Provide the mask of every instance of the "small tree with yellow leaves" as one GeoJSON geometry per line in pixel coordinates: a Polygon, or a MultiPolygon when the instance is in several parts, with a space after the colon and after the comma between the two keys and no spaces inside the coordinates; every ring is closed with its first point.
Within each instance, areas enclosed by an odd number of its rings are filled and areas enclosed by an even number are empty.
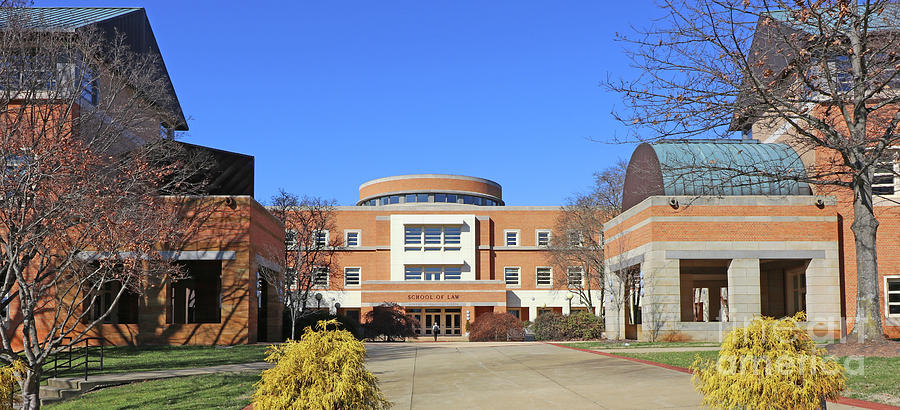
{"type": "Polygon", "coordinates": [[[273,368],[263,371],[261,379],[256,385],[257,389],[253,396],[253,404],[256,409],[379,409],[389,408],[390,404],[378,388],[376,377],[364,367],[366,347],[347,330],[327,330],[338,325],[336,320],[318,321],[315,331],[308,327],[299,341],[289,340],[281,345],[274,345],[269,348],[266,361],[274,364],[273,368]]]}
{"type": "Polygon", "coordinates": [[[16,404],[21,401],[18,392],[20,377],[25,371],[25,363],[20,360],[16,360],[10,365],[0,368],[0,410],[10,410],[14,409],[16,404]]]}
{"type": "Polygon", "coordinates": [[[759,409],[817,409],[824,406],[824,400],[836,398],[845,386],[844,368],[832,358],[824,356],[826,350],[818,348],[798,322],[806,319],[805,314],[801,312],[794,316],[778,320],[768,317],[755,318],[747,327],[734,329],[726,337],[719,354],[717,362],[697,358],[691,366],[695,388],[703,394],[703,404],[711,407],[759,409]]]}

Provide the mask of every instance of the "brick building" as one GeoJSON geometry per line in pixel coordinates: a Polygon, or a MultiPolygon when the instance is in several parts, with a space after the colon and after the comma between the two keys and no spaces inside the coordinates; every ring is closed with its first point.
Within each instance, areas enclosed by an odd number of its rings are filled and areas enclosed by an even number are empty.
{"type": "MultiPolygon", "coordinates": [[[[425,174],[387,177],[366,182],[359,187],[359,200],[356,206],[336,206],[336,229],[327,236],[340,235],[344,244],[339,256],[340,283],[330,283],[312,292],[322,294],[320,305],[354,318],[361,318],[374,307],[386,302],[397,303],[420,320],[420,334],[431,334],[431,327],[436,321],[441,327],[441,335],[460,336],[466,333],[466,320],[473,321],[483,312],[508,312],[524,320],[532,319],[542,312],[551,311],[567,314],[570,310],[567,288],[556,286],[561,275],[568,275],[550,263],[548,249],[560,208],[556,206],[507,206],[503,200],[501,185],[490,180],[466,176],[425,174]]],[[[587,309],[577,298],[572,300],[571,309],[587,309]]]]}
{"type": "MultiPolygon", "coordinates": [[[[284,246],[284,226],[253,198],[254,157],[177,142],[186,150],[210,159],[211,164],[205,177],[210,182],[199,196],[166,198],[166,203],[188,204],[179,209],[189,215],[204,210],[199,229],[183,235],[177,249],[163,248],[158,250],[162,256],[182,266],[186,276],[148,285],[142,294],[125,291],[109,316],[86,335],[102,338],[109,344],[227,344],[252,343],[269,338],[279,339],[281,330],[281,307],[260,282],[257,272],[263,266],[277,271],[281,268],[264,257],[264,249],[284,246]]],[[[150,124],[139,130],[126,129],[121,133],[126,136],[111,151],[128,151],[148,133],[157,138],[189,130],[144,9],[140,8],[18,8],[0,15],[0,31],[12,24],[40,32],[44,31],[76,36],[88,30],[95,30],[106,38],[124,33],[124,43],[135,53],[153,55],[173,105],[165,118],[148,114],[150,124]]],[[[116,108],[115,104],[102,105],[103,96],[113,94],[102,80],[88,80],[74,106],[70,111],[73,119],[90,112],[102,118],[104,107],[116,108]]],[[[100,315],[110,308],[114,297],[122,287],[121,282],[109,281],[101,290],[95,305],[85,305],[82,320],[72,319],[66,325],[81,330],[80,324],[100,319],[100,315]]],[[[14,287],[9,290],[9,304],[3,313],[8,322],[3,324],[14,349],[21,349],[23,318],[14,287]]],[[[7,108],[29,104],[54,110],[53,102],[35,97],[27,103],[19,97],[6,97],[7,108]]],[[[53,323],[53,308],[37,314],[37,332],[48,334],[48,323],[53,323]]],[[[47,72],[60,75],[71,72],[89,72],[72,62],[62,62],[47,72]]],[[[79,249],[79,257],[96,259],[103,257],[88,249],[79,249]]],[[[48,89],[53,90],[54,83],[48,81],[48,89]]]]}

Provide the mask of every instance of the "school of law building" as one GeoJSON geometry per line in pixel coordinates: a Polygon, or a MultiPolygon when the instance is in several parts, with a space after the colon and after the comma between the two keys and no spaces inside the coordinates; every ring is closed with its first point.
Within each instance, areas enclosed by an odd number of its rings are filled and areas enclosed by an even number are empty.
{"type": "MultiPolygon", "coordinates": [[[[627,302],[620,306],[605,300],[607,335],[646,339],[652,334],[678,332],[696,340],[718,340],[725,331],[759,315],[780,317],[806,311],[809,329],[821,336],[838,336],[854,325],[841,319],[856,316],[856,265],[852,231],[852,193],[841,191],[824,193],[804,183],[751,181],[713,172],[684,173],[682,164],[693,159],[750,166],[765,164],[798,170],[826,162],[832,153],[821,151],[796,153],[785,124],[750,124],[746,141],[684,141],[639,145],[632,154],[623,189],[623,213],[604,225],[604,241],[607,275],[615,279],[619,272],[636,272],[635,281],[617,284],[627,302]]],[[[420,321],[422,335],[428,335],[436,322],[445,336],[464,336],[467,323],[488,312],[505,312],[530,321],[543,312],[567,313],[587,308],[567,290],[572,280],[584,280],[578,268],[553,266],[549,248],[561,207],[507,205],[498,182],[470,176],[422,174],[386,177],[362,183],[356,205],[336,207],[335,229],[324,236],[340,238],[339,275],[328,276],[313,293],[322,295],[317,305],[361,321],[376,305],[395,302],[420,321]]],[[[183,266],[187,275],[152,286],[145,294],[125,294],[107,320],[89,333],[113,344],[234,344],[281,339],[283,309],[258,272],[283,268],[266,256],[284,251],[285,226],[253,198],[254,160],[251,156],[191,145],[214,159],[209,188],[196,202],[213,208],[202,227],[178,249],[162,249],[162,253],[183,266]]],[[[897,160],[876,177],[880,298],[878,302],[887,336],[900,337],[900,205],[900,178],[896,178],[897,160]]],[[[86,28],[125,33],[134,51],[157,55],[165,68],[145,11],[139,8],[34,8],[48,28],[77,32],[86,28]]],[[[162,132],[188,129],[178,105],[178,118],[159,118],[162,132]]],[[[21,324],[15,301],[10,305],[11,325],[6,332],[16,332],[21,324]]],[[[99,302],[108,308],[114,287],[99,302]]],[[[176,105],[175,87],[169,87],[176,105]]]]}
{"type": "MultiPolygon", "coordinates": [[[[326,235],[340,235],[344,248],[339,256],[340,274],[333,277],[328,285],[313,291],[324,295],[321,304],[352,318],[363,318],[373,307],[386,303],[397,303],[421,323],[420,334],[429,335],[434,322],[441,327],[441,335],[460,336],[467,332],[466,323],[487,312],[508,312],[526,321],[550,310],[566,315],[570,310],[567,288],[557,286],[560,276],[569,274],[550,264],[548,249],[560,206],[515,206],[504,203],[500,184],[487,179],[457,175],[422,174],[387,177],[363,183],[359,188],[359,200],[355,206],[336,207],[336,230],[326,235]]],[[[586,308],[577,299],[572,300],[571,310],[586,308]]]]}

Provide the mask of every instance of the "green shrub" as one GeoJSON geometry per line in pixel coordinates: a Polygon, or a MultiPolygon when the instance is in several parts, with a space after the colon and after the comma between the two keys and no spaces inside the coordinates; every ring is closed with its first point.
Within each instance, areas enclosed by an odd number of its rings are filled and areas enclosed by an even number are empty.
{"type": "Polygon", "coordinates": [[[550,312],[539,315],[535,320],[531,328],[533,330],[536,340],[570,340],[597,339],[602,336],[603,328],[603,324],[601,318],[588,312],[577,312],[567,316],[560,315],[554,312],[550,312]]]}
{"type": "Polygon", "coordinates": [[[470,328],[469,341],[477,342],[480,341],[507,341],[509,337],[518,339],[522,337],[523,333],[523,329],[522,322],[514,316],[508,313],[488,313],[484,314],[480,314],[472,324],[470,328]]]}
{"type": "Polygon", "coordinates": [[[266,361],[275,364],[272,368],[262,372],[260,381],[255,384],[257,389],[253,395],[253,404],[256,409],[382,409],[391,406],[378,387],[376,377],[364,367],[364,362],[366,350],[363,343],[346,330],[326,330],[338,325],[336,320],[318,322],[315,329],[306,329],[300,340],[271,346],[266,361]]]}
{"type": "MultiPolygon", "coordinates": [[[[321,321],[336,321],[328,330],[335,330],[340,329],[348,331],[358,339],[362,339],[359,324],[354,320],[341,315],[336,315],[324,310],[312,311],[298,318],[295,326],[297,338],[301,338],[305,330],[314,328],[321,321]]],[[[290,319],[285,320],[285,330],[283,340],[287,340],[290,336],[290,319]]]]}
{"type": "Polygon", "coordinates": [[[604,327],[601,318],[588,312],[581,311],[565,316],[565,322],[563,330],[563,335],[566,340],[579,339],[597,339],[601,337],[604,327]]]}
{"type": "Polygon", "coordinates": [[[532,328],[536,340],[564,340],[562,331],[564,320],[562,316],[554,312],[548,312],[538,315],[535,319],[532,328]]]}
{"type": "Polygon", "coordinates": [[[691,366],[695,388],[704,395],[703,404],[723,408],[818,409],[825,399],[835,399],[844,388],[846,379],[843,367],[830,357],[826,358],[824,349],[819,349],[797,322],[805,320],[805,315],[802,311],[793,317],[779,320],[768,317],[757,318],[745,328],[736,328],[727,335],[720,351],[716,362],[697,358],[691,366]]]}
{"type": "Polygon", "coordinates": [[[419,326],[419,322],[414,317],[407,315],[401,307],[395,303],[386,303],[375,307],[365,315],[365,324],[363,324],[363,334],[368,339],[381,339],[386,341],[403,340],[407,338],[417,338],[416,330],[419,326]]]}

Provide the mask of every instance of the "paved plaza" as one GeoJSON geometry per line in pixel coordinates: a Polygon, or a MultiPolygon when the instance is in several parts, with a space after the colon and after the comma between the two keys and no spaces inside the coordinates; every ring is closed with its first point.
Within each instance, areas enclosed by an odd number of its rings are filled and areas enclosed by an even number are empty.
{"type": "MultiPolygon", "coordinates": [[[[689,374],[644,364],[538,343],[474,343],[441,342],[437,343],[368,343],[367,347],[369,354],[368,367],[379,379],[382,390],[395,405],[394,409],[559,409],[603,408],[614,409],[692,409],[700,407],[700,396],[693,390],[689,374]]],[[[850,407],[829,403],[829,409],[844,409],[850,407]]]]}

